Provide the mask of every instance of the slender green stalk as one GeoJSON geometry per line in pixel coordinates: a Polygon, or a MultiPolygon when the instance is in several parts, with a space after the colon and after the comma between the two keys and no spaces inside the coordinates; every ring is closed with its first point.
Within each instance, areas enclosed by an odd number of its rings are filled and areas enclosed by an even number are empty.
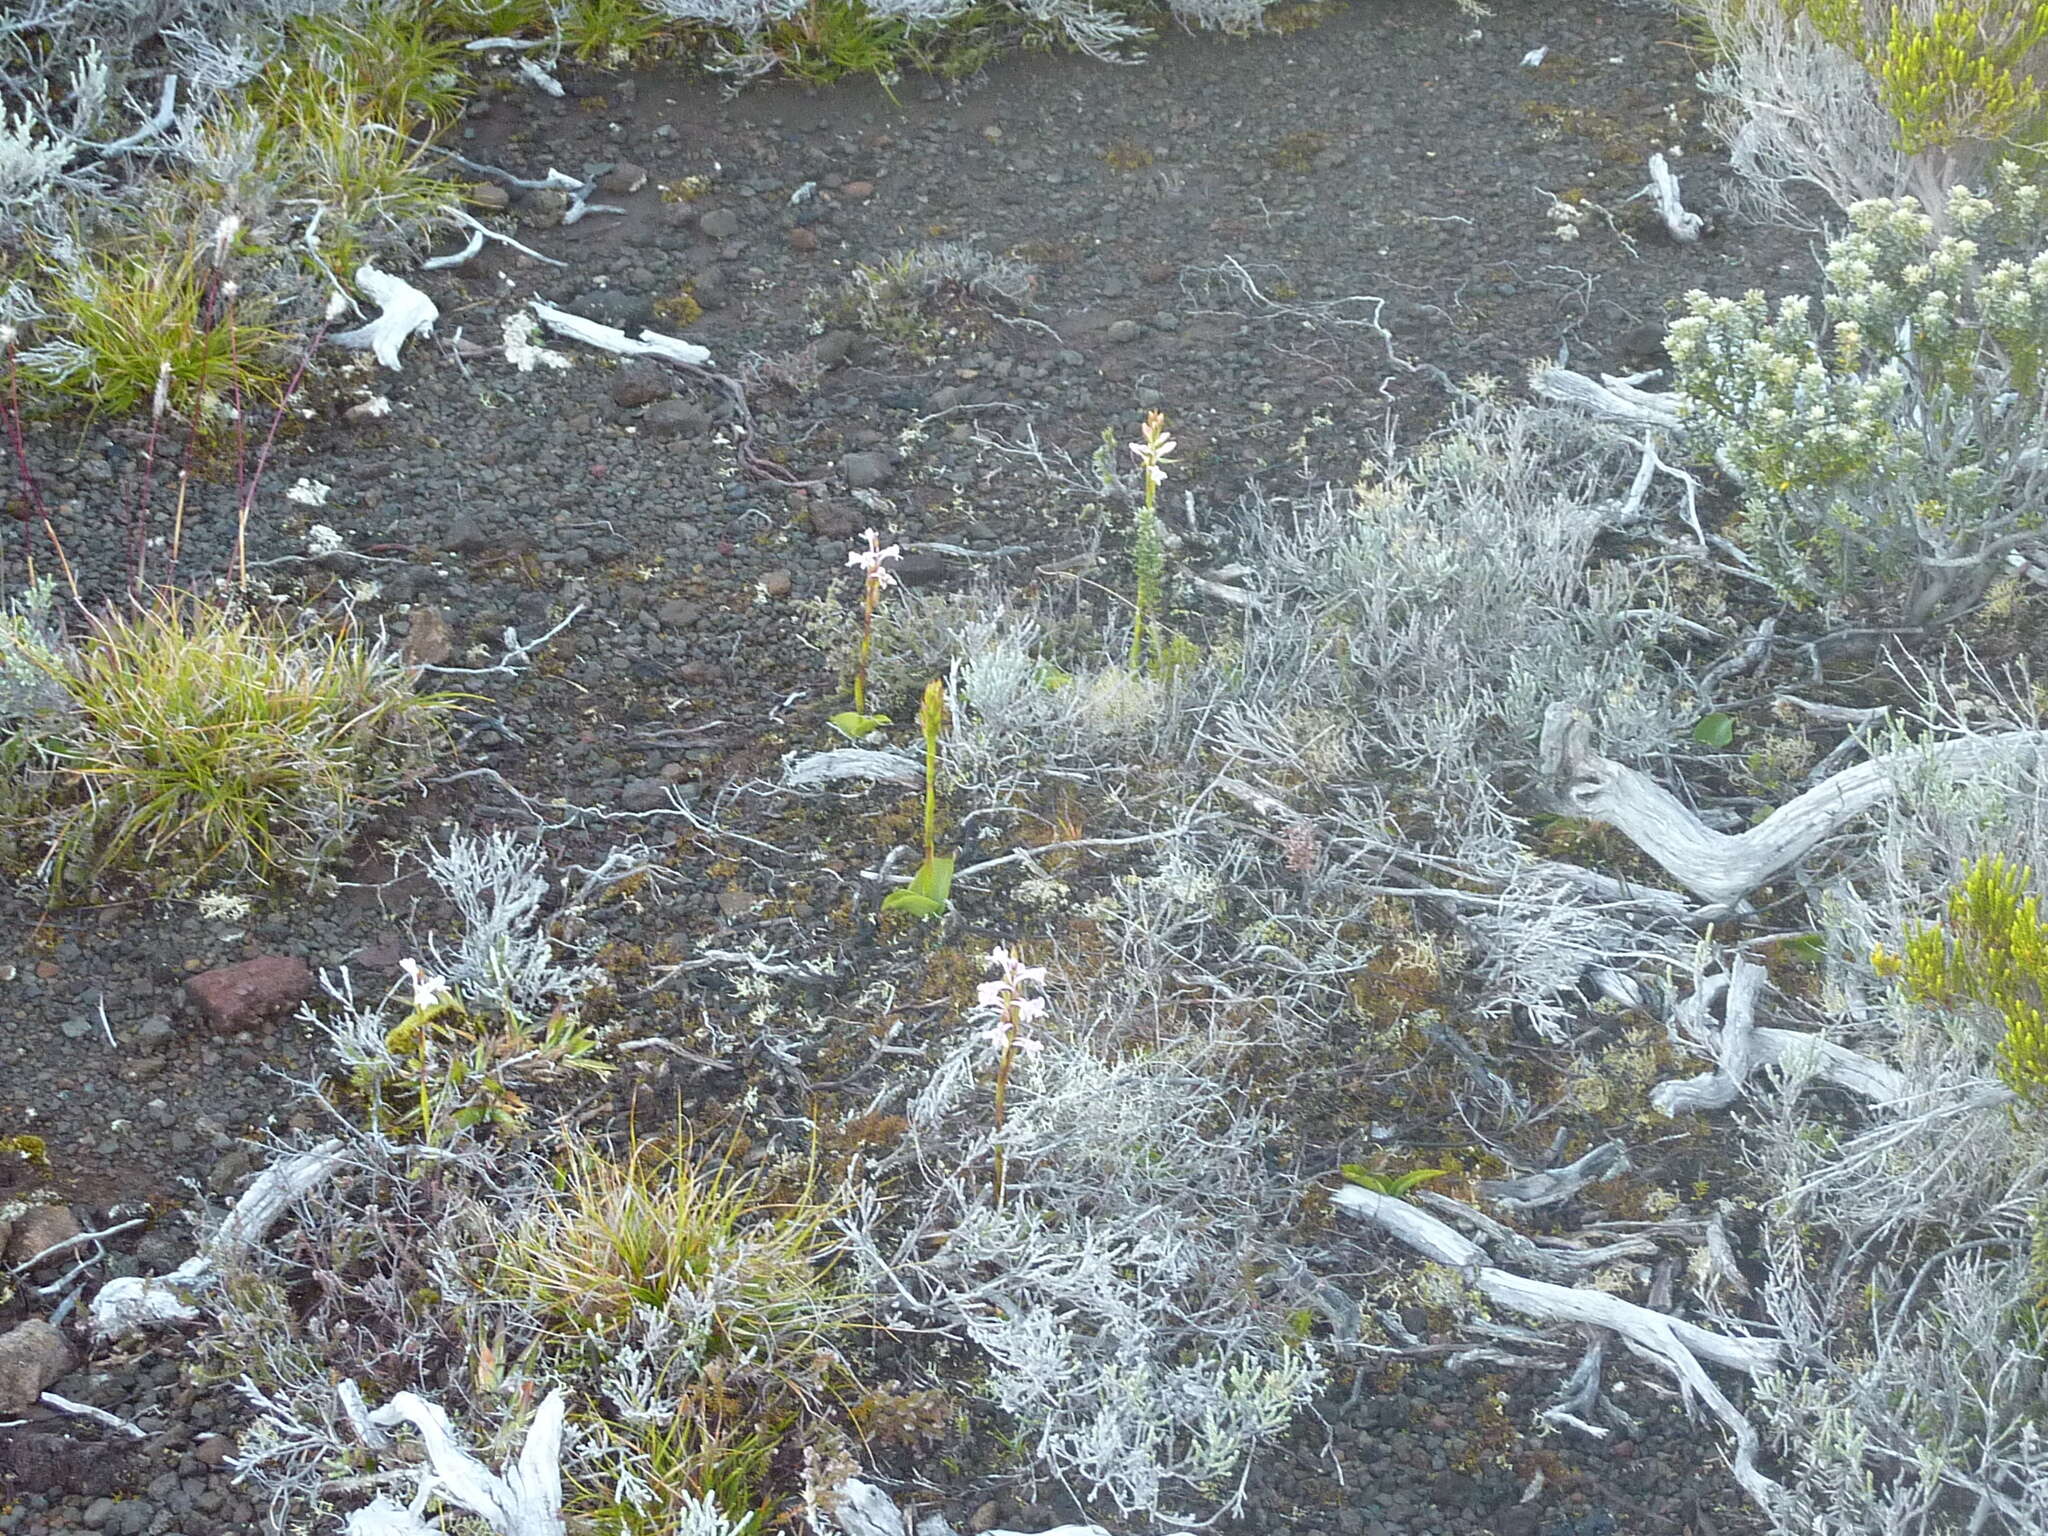
{"type": "Polygon", "coordinates": [[[1143,663],[1150,621],[1164,604],[1164,552],[1156,505],[1157,491],[1165,477],[1163,466],[1171,461],[1176,442],[1167,432],[1163,413],[1150,412],[1145,419],[1141,441],[1129,445],[1144,474],[1143,501],[1137,517],[1134,548],[1134,613],[1128,667],[1135,673],[1143,663]]]}
{"type": "Polygon", "coordinates": [[[939,739],[944,719],[944,683],[935,678],[926,686],[919,718],[924,737],[926,765],[925,782],[924,824],[925,857],[928,862],[936,859],[937,795],[939,768],[939,739]]]}

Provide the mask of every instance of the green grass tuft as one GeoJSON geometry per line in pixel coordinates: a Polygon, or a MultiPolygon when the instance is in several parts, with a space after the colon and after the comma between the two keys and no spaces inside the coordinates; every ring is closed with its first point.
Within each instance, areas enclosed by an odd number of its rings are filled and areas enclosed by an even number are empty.
{"type": "Polygon", "coordinates": [[[161,596],[93,618],[76,640],[63,640],[18,607],[0,623],[0,680],[14,685],[0,696],[0,832],[45,884],[53,902],[87,894],[120,877],[131,877],[154,893],[316,874],[333,859],[369,813],[432,762],[443,745],[442,717],[457,701],[453,694],[416,694],[407,668],[390,649],[349,631],[294,627],[270,616],[232,613],[193,598],[161,596]],[[33,708],[7,708],[38,684],[33,708]]]}

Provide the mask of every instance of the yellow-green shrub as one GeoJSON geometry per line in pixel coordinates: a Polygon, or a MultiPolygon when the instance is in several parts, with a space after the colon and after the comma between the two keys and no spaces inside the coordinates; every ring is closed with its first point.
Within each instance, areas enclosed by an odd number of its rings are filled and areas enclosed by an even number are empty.
{"type": "Polygon", "coordinates": [[[1948,1008],[1971,1004],[1990,1010],[2003,1030],[1996,1047],[1996,1069],[2001,1079],[2031,1110],[2048,1112],[2048,1025],[2042,1014],[2048,998],[2048,922],[2042,921],[2039,896],[2030,892],[2031,871],[1994,856],[1974,860],[1948,898],[1942,922],[1909,933],[1900,956],[1880,950],[1873,958],[1880,972],[1897,976],[1908,993],[1919,1001],[1948,1008]]]}
{"type": "Polygon", "coordinates": [[[1876,5],[1870,0],[1786,0],[1787,11],[1807,18],[1824,38],[1855,57],[1871,76],[1882,104],[1898,125],[1898,149],[1909,157],[1967,146],[2025,143],[2039,136],[2048,115],[2048,100],[2033,73],[2048,37],[2048,0],[1934,0],[1930,6],[1876,5]]]}

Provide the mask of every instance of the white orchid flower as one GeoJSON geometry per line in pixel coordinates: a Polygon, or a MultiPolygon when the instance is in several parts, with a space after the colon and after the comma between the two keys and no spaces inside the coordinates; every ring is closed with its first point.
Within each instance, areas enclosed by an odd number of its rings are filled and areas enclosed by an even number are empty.
{"type": "Polygon", "coordinates": [[[881,546],[877,531],[871,528],[863,533],[870,547],[865,551],[857,550],[848,551],[847,566],[861,568],[871,580],[881,587],[897,585],[898,581],[886,564],[901,557],[900,545],[881,546]]]}
{"type": "Polygon", "coordinates": [[[414,958],[400,959],[399,966],[411,983],[414,1010],[423,1012],[453,1000],[453,992],[445,978],[427,973],[414,958]]]}

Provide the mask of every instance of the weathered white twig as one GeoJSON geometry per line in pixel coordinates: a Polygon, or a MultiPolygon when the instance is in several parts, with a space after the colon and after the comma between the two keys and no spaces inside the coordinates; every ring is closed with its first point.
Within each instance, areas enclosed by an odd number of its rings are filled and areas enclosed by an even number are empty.
{"type": "Polygon", "coordinates": [[[521,59],[519,66],[519,74],[538,89],[551,97],[560,98],[564,95],[564,86],[532,59],[521,59]]]}
{"type": "Polygon", "coordinates": [[[370,349],[384,367],[398,371],[400,348],[411,336],[430,334],[439,316],[438,308],[425,293],[404,280],[364,262],[356,272],[356,282],[381,309],[379,316],[363,326],[329,337],[335,344],[357,350],[370,349]]]}
{"type": "Polygon", "coordinates": [[[1698,215],[1685,209],[1682,203],[1678,181],[1660,152],[1649,156],[1650,191],[1661,218],[1674,239],[1683,243],[1697,243],[1704,228],[1704,220],[1698,215]]]}
{"type": "Polygon", "coordinates": [[[425,259],[421,264],[422,270],[438,270],[462,265],[479,253],[487,239],[498,241],[541,263],[558,268],[566,267],[567,263],[536,251],[510,236],[490,228],[460,209],[447,209],[449,216],[471,229],[470,238],[460,251],[446,255],[425,259]]]}
{"type": "Polygon", "coordinates": [[[1752,1375],[1774,1368],[1780,1355],[1776,1341],[1716,1333],[1678,1318],[1654,1312],[1604,1292],[1567,1287],[1519,1276],[1491,1266],[1484,1249],[1410,1203],[1348,1185],[1332,1195],[1333,1204],[1377,1226],[1434,1261],[1464,1271],[1468,1283],[1492,1303],[1530,1317],[1611,1330],[1639,1354],[1665,1368],[1720,1419],[1734,1439],[1733,1472],[1740,1484],[1767,1508],[1782,1491],[1755,1465],[1760,1443],[1756,1430],[1702,1367],[1703,1361],[1752,1375]]]}
{"type": "Polygon", "coordinates": [[[203,1284],[251,1252],[289,1205],[328,1179],[345,1159],[342,1142],[331,1138],[272,1165],[249,1186],[220,1225],[201,1245],[197,1253],[163,1278],[120,1277],[106,1284],[94,1297],[89,1308],[94,1332],[101,1338],[120,1337],[153,1324],[195,1321],[201,1314],[181,1298],[174,1287],[203,1284]]]}
{"type": "Polygon", "coordinates": [[[42,1404],[64,1414],[84,1418],[135,1439],[148,1439],[148,1432],[131,1422],[103,1409],[66,1398],[52,1392],[43,1392],[38,1399],[42,1404]]]}
{"type": "Polygon", "coordinates": [[[2007,754],[2048,745],[2048,731],[2019,731],[1984,737],[1971,736],[1905,749],[1844,770],[1779,808],[1758,825],[1732,835],[1708,829],[1690,808],[1641,772],[1603,757],[1591,744],[1591,720],[1570,704],[1557,704],[1547,712],[1540,747],[1542,769],[1563,812],[1612,825],[1687,888],[1713,902],[1735,902],[1788,867],[1851,820],[1887,799],[1896,789],[1900,771],[1919,762],[1936,763],[1960,778],[2007,754]]]}
{"type": "MultiPolygon", "coordinates": [[[[410,1423],[421,1436],[430,1465],[421,1493],[437,1492],[490,1523],[503,1536],[562,1536],[560,1453],[566,1398],[558,1387],[540,1403],[517,1460],[501,1475],[494,1474],[458,1443],[445,1411],[433,1402],[405,1390],[368,1416],[371,1423],[384,1428],[410,1423]]],[[[349,1526],[350,1536],[365,1536],[374,1531],[399,1536],[435,1531],[413,1512],[410,1527],[394,1518],[405,1513],[385,1500],[373,1523],[349,1526]]]]}
{"type": "Polygon", "coordinates": [[[712,354],[705,348],[645,329],[637,339],[628,337],[620,329],[576,315],[535,299],[531,306],[536,317],[552,330],[573,340],[622,356],[648,356],[702,368],[710,363],[712,354]]]}
{"type": "Polygon", "coordinates": [[[843,782],[891,783],[911,787],[923,784],[923,767],[916,759],[897,751],[848,747],[807,754],[784,764],[782,787],[797,790],[808,790],[843,782]]]}
{"type": "Polygon", "coordinates": [[[44,1263],[76,1248],[128,1231],[145,1224],[147,1217],[136,1217],[99,1230],[79,1233],[51,1245],[12,1266],[8,1273],[16,1275],[27,1275],[44,1263]]]}
{"type": "Polygon", "coordinates": [[[1481,1193],[1488,1199],[1512,1209],[1528,1210],[1559,1203],[1573,1197],[1588,1184],[1602,1180],[1624,1170],[1628,1166],[1625,1148],[1616,1140],[1596,1147],[1571,1163],[1556,1169],[1541,1170],[1510,1180],[1482,1180],[1479,1186],[1481,1193]]]}
{"type": "Polygon", "coordinates": [[[1597,381],[1571,370],[1554,366],[1541,369],[1531,377],[1531,387],[1538,396],[1562,404],[1575,406],[1602,418],[1634,426],[1650,426],[1676,430],[1681,425],[1677,409],[1668,396],[1638,388],[1634,380],[1604,375],[1597,381]]]}

